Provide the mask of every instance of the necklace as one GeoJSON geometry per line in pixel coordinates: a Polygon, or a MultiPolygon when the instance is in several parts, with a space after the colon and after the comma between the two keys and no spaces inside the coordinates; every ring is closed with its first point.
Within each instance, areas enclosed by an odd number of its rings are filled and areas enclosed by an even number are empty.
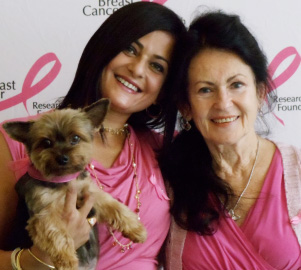
{"type": "Polygon", "coordinates": [[[121,128],[116,128],[104,127],[102,124],[99,131],[101,132],[99,133],[103,133],[105,132],[109,133],[113,135],[124,135],[128,134],[129,130],[128,132],[128,125],[127,123],[121,128]]]}
{"type": "Polygon", "coordinates": [[[240,195],[238,199],[233,208],[229,209],[228,212],[232,219],[235,221],[239,220],[242,217],[236,214],[235,215],[235,210],[237,207],[240,201],[248,187],[251,181],[252,177],[255,167],[259,151],[259,138],[257,141],[257,148],[255,158],[248,181],[244,189],[240,195]]]}
{"type": "MultiPolygon", "coordinates": [[[[139,188],[139,184],[137,172],[137,164],[135,160],[134,151],[134,144],[129,141],[130,134],[127,128],[127,139],[130,147],[131,153],[131,161],[134,174],[133,176],[133,180],[135,183],[136,192],[135,195],[136,203],[136,207],[135,211],[137,215],[138,220],[140,220],[140,214],[141,200],[140,202],[141,189],[139,188]]],[[[110,233],[114,240],[112,245],[115,246],[119,245],[120,249],[120,252],[123,253],[128,250],[132,248],[133,242],[131,241],[126,244],[122,244],[116,237],[111,227],[108,228],[108,229],[110,233]]],[[[92,164],[88,164],[91,169],[93,173],[93,175],[97,181],[97,185],[98,185],[100,189],[104,189],[104,188],[97,176],[94,170],[94,165],[92,164]]]]}

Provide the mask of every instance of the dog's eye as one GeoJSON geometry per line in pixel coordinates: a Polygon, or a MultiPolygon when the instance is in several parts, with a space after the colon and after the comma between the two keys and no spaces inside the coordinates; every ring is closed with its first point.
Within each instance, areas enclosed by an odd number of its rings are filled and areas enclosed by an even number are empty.
{"type": "Polygon", "coordinates": [[[74,135],[71,139],[71,145],[75,145],[79,143],[80,139],[81,138],[77,135],[74,135]]]}
{"type": "Polygon", "coordinates": [[[52,144],[51,140],[47,139],[43,139],[45,140],[42,140],[41,145],[43,148],[49,148],[53,145],[52,144]]]}

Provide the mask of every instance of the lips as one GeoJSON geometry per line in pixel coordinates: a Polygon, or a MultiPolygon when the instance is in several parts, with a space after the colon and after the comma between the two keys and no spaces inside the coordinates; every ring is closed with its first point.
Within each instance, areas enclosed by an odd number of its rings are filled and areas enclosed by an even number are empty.
{"type": "Polygon", "coordinates": [[[229,117],[214,119],[212,119],[212,122],[220,124],[233,122],[234,121],[239,118],[237,117],[239,116],[232,116],[234,117],[229,117]]]}
{"type": "Polygon", "coordinates": [[[119,76],[115,76],[118,81],[126,87],[134,91],[135,92],[141,92],[139,88],[133,84],[123,78],[119,76]]]}

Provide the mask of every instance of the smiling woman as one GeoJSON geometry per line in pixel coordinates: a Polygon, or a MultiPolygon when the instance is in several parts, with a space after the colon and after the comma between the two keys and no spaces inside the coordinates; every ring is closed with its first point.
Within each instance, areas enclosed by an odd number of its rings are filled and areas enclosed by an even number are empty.
{"type": "MultiPolygon", "coordinates": [[[[161,148],[161,136],[150,129],[153,128],[164,128],[165,124],[170,91],[172,92],[170,76],[177,68],[174,62],[177,56],[178,42],[187,32],[181,20],[174,12],[159,4],[146,2],[138,2],[120,8],[102,24],[89,41],[82,54],[74,80],[67,95],[61,103],[59,109],[70,108],[82,108],[95,102],[101,98],[105,97],[110,99],[110,107],[101,128],[95,131],[90,165],[86,169],[98,186],[134,211],[147,230],[147,241],[142,244],[133,244],[130,240],[103,224],[98,224],[100,249],[96,269],[133,270],[157,270],[159,252],[167,234],[170,222],[169,205],[161,173],[158,166],[155,152],[161,148]],[[158,115],[148,115],[153,107],[160,108],[158,115]]],[[[0,208],[9,210],[0,212],[0,248],[7,250],[0,251],[0,269],[11,269],[11,260],[21,264],[23,270],[34,269],[48,269],[43,262],[48,265],[52,265],[47,252],[39,250],[34,244],[30,250],[39,260],[35,260],[27,249],[20,251],[10,240],[12,227],[17,215],[15,209],[18,201],[13,187],[21,174],[26,172],[26,167],[15,173],[7,169],[6,164],[13,162],[15,168],[28,158],[23,146],[9,139],[1,128],[0,139],[0,172],[2,181],[0,181],[0,208]],[[8,251],[15,248],[14,252],[8,251]]],[[[63,219],[67,226],[77,248],[87,241],[91,228],[86,209],[91,210],[93,198],[88,195],[82,207],[77,209],[75,191],[71,189],[66,199],[63,219]]]]}
{"type": "Polygon", "coordinates": [[[102,92],[102,96],[111,99],[111,111],[120,114],[119,119],[125,116],[144,109],[150,106],[156,101],[168,72],[168,68],[174,42],[173,36],[167,32],[159,31],[154,31],[134,42],[127,48],[116,56],[105,68],[102,74],[101,86],[102,92]]]}
{"type": "Polygon", "coordinates": [[[181,131],[177,137],[173,139],[173,129],[169,128],[172,144],[161,160],[162,171],[173,191],[171,210],[173,217],[167,252],[167,270],[231,269],[239,270],[248,269],[273,270],[300,269],[301,261],[301,226],[299,217],[301,196],[300,150],[293,147],[276,143],[260,136],[255,130],[255,122],[266,101],[274,101],[267,96],[271,89],[266,58],[252,35],[236,15],[230,15],[220,12],[209,12],[200,16],[191,24],[180,64],[182,68],[175,76],[175,101],[184,119],[186,130],[181,131]]]}
{"type": "Polygon", "coordinates": [[[189,120],[193,119],[197,128],[202,134],[209,148],[219,144],[226,145],[230,145],[234,143],[238,143],[242,140],[250,140],[255,132],[254,125],[260,105],[263,102],[257,94],[255,78],[251,68],[240,59],[236,54],[216,49],[206,49],[197,54],[191,62],[188,72],[189,79],[188,92],[189,105],[183,113],[185,118],[189,120]]]}

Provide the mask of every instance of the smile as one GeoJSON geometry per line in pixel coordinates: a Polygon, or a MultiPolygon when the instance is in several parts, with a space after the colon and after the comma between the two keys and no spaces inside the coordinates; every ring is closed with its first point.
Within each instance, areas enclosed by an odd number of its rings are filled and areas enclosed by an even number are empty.
{"type": "Polygon", "coordinates": [[[212,121],[215,123],[227,123],[235,121],[238,117],[236,116],[234,117],[225,118],[219,119],[213,119],[212,121]]]}
{"type": "Polygon", "coordinates": [[[122,84],[128,88],[136,92],[138,92],[139,89],[135,86],[122,78],[118,76],[116,76],[116,79],[122,84]]]}

